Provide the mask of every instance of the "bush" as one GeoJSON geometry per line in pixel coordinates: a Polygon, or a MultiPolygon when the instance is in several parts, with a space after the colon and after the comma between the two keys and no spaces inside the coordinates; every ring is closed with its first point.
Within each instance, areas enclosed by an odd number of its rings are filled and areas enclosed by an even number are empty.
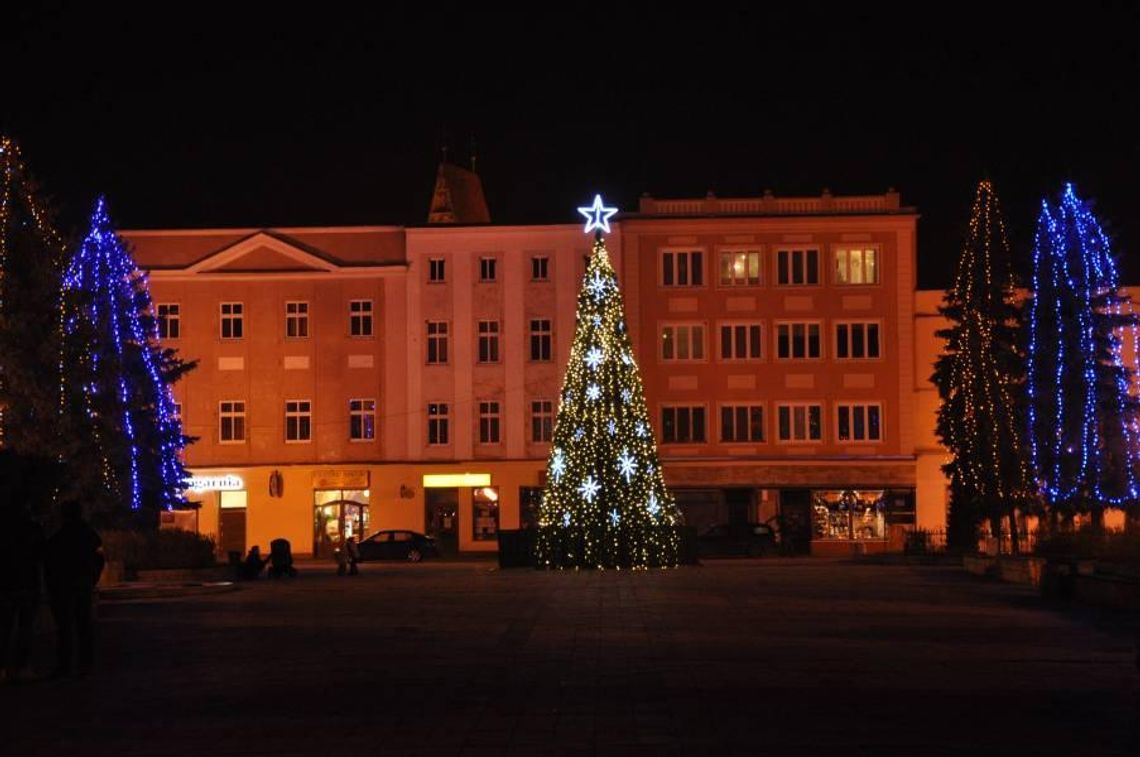
{"type": "Polygon", "coordinates": [[[104,550],[108,560],[121,561],[127,571],[157,569],[184,569],[210,567],[215,565],[215,544],[213,539],[192,532],[179,529],[161,529],[152,531],[116,530],[103,532],[104,550]]]}
{"type": "Polygon", "coordinates": [[[1132,528],[1122,530],[1107,530],[1090,526],[1084,526],[1076,530],[1056,533],[1040,538],[1036,550],[1039,555],[1052,559],[1098,560],[1133,565],[1140,565],[1140,529],[1132,528]]]}

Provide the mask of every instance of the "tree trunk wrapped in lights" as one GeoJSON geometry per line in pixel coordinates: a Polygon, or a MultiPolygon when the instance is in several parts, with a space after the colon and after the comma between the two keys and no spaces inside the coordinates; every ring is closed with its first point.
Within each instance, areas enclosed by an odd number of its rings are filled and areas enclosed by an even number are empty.
{"type": "Polygon", "coordinates": [[[936,430],[952,457],[942,468],[950,479],[950,506],[948,516],[948,539],[953,548],[970,549],[976,547],[979,524],[988,519],[996,536],[1000,534],[1002,518],[1008,517],[1013,546],[1017,549],[1016,509],[1034,500],[1034,487],[1024,435],[1024,362],[1019,346],[1019,312],[1014,285],[1011,253],[997,197],[989,180],[978,183],[967,236],[961,251],[954,284],[947,292],[940,311],[953,325],[937,334],[947,341],[944,352],[937,361],[932,379],[941,397],[936,430]]]}
{"type": "Polygon", "coordinates": [[[63,279],[63,356],[61,362],[61,422],[70,446],[62,450],[70,471],[66,486],[81,493],[94,510],[109,514],[131,510],[154,511],[182,506],[187,474],[180,461],[181,451],[190,440],[183,435],[170,392],[170,385],[194,366],[160,345],[146,279],[112,228],[102,197],[95,205],[88,234],[70,261],[63,279]]]}
{"type": "Polygon", "coordinates": [[[666,567],[678,564],[680,517],[673,497],[665,485],[639,374],[624,317],[621,293],[601,235],[613,210],[604,208],[597,197],[593,208],[579,209],[591,220],[585,230],[599,229],[578,299],[576,329],[562,390],[540,513],[536,552],[537,565],[545,568],[666,567]]]}
{"type": "Polygon", "coordinates": [[[1072,186],[1067,184],[1055,206],[1043,200],[1035,241],[1028,360],[1029,420],[1032,463],[1042,494],[1053,513],[1066,518],[1084,512],[1099,521],[1105,507],[1120,507],[1135,516],[1140,485],[1137,468],[1140,402],[1128,389],[1136,368],[1122,359],[1122,340],[1125,336],[1135,344],[1138,319],[1132,311],[1130,298],[1121,292],[1108,238],[1088,204],[1078,198],[1072,186]]]}

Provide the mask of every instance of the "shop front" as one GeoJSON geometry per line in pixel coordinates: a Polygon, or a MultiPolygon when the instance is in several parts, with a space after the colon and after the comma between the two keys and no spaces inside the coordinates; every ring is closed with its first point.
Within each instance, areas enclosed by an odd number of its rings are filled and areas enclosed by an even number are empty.
{"type": "Polygon", "coordinates": [[[370,470],[322,470],[314,472],[312,478],[313,526],[313,555],[318,558],[332,558],[337,550],[350,538],[354,538],[359,542],[370,533],[371,512],[370,470]]]}
{"type": "Polygon", "coordinates": [[[844,488],[813,490],[811,494],[811,554],[825,556],[845,556],[903,550],[906,529],[913,528],[915,521],[914,490],[900,490],[844,488]]]}

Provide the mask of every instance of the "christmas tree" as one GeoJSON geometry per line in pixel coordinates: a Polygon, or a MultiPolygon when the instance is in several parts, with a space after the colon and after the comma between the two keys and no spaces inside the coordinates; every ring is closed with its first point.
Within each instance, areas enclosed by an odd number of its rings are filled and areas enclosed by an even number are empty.
{"type": "Polygon", "coordinates": [[[1012,258],[998,199],[989,180],[982,180],[977,187],[968,233],[963,245],[953,286],[947,291],[941,312],[952,325],[937,335],[946,340],[946,349],[936,363],[933,379],[941,398],[936,431],[953,457],[942,469],[949,476],[951,497],[948,518],[948,539],[952,548],[973,549],[977,543],[977,529],[983,519],[988,519],[995,536],[1000,535],[1002,517],[1008,517],[1014,548],[1017,552],[1016,509],[1033,498],[1034,488],[1024,436],[1023,410],[1024,364],[1019,347],[1019,311],[1014,284],[1012,258]]]}
{"type": "Polygon", "coordinates": [[[63,357],[61,363],[61,425],[70,444],[63,452],[70,471],[66,484],[80,493],[100,512],[170,509],[186,504],[182,494],[187,476],[179,457],[189,439],[183,435],[168,387],[194,366],[160,345],[146,279],[111,226],[103,198],[98,199],[91,218],[90,231],[68,265],[63,278],[63,357]]]}
{"type": "Polygon", "coordinates": [[[1125,364],[1121,354],[1122,336],[1126,331],[1134,341],[1138,321],[1129,298],[1121,292],[1108,238],[1088,203],[1079,199],[1071,184],[1066,186],[1055,206],[1044,200],[1037,227],[1034,254],[1028,357],[1029,424],[1032,465],[1044,497],[1054,514],[1065,517],[1088,512],[1098,521],[1107,505],[1135,511],[1138,492],[1137,469],[1137,423],[1140,401],[1128,390],[1136,368],[1125,364]]]}
{"type": "Polygon", "coordinates": [[[57,371],[59,356],[59,281],[64,259],[64,242],[53,226],[51,214],[22,160],[20,149],[14,140],[0,135],[0,445],[23,455],[54,459],[58,449],[58,392],[54,381],[44,379],[57,371]]]}
{"type": "Polygon", "coordinates": [[[591,208],[578,209],[588,220],[585,232],[598,231],[578,299],[575,336],[561,393],[540,514],[536,556],[539,567],[555,568],[652,567],[677,565],[679,512],[664,482],[638,370],[624,318],[622,297],[601,233],[609,231],[608,219],[617,209],[604,207],[599,195],[591,208]]]}

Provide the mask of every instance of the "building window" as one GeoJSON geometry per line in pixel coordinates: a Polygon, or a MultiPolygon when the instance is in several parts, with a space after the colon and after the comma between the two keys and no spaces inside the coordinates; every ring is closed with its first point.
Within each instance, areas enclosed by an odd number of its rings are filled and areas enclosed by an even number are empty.
{"type": "Polygon", "coordinates": [[[762,405],[736,405],[734,406],[722,406],[720,410],[721,415],[720,424],[720,441],[724,443],[747,442],[765,442],[764,421],[764,410],[762,405]]]}
{"type": "Polygon", "coordinates": [[[662,255],[662,285],[668,287],[703,286],[703,251],[664,251],[662,255]]]}
{"type": "Polygon", "coordinates": [[[781,286],[804,285],[819,285],[819,253],[818,249],[806,249],[782,250],[777,251],[777,284],[781,286]]]}
{"type": "Polygon", "coordinates": [[[237,302],[228,302],[220,304],[221,314],[221,338],[226,339],[239,339],[243,337],[243,303],[237,302]]]}
{"type": "Polygon", "coordinates": [[[554,420],[553,401],[549,400],[536,400],[531,402],[531,441],[537,443],[552,442],[554,420]]]}
{"type": "Polygon", "coordinates": [[[496,541],[499,522],[499,495],[497,487],[479,487],[474,489],[472,499],[472,541],[496,541]]]}
{"type": "Polygon", "coordinates": [[[720,325],[721,343],[720,347],[722,360],[756,360],[762,358],[762,329],[760,323],[738,323],[720,325]]]}
{"type": "Polygon", "coordinates": [[[427,326],[427,364],[446,364],[448,360],[448,323],[444,321],[428,321],[427,326]]]}
{"type": "Polygon", "coordinates": [[[350,300],[350,337],[373,337],[373,301],[369,299],[363,300],[350,300]]]}
{"type": "Polygon", "coordinates": [[[822,424],[822,406],[818,404],[790,404],[778,406],[778,441],[820,441],[822,424]]]}
{"type": "Polygon", "coordinates": [[[494,282],[496,279],[496,269],[497,263],[496,258],[488,257],[480,258],[480,281],[485,282],[494,282]]]}
{"type": "Polygon", "coordinates": [[[545,256],[534,256],[531,258],[532,272],[532,281],[549,281],[549,258],[545,256]]]}
{"type": "Polygon", "coordinates": [[[311,402],[307,400],[293,400],[285,402],[285,442],[311,442],[312,419],[311,410],[311,402]]]}
{"type": "Polygon", "coordinates": [[[821,328],[819,322],[786,322],[777,324],[777,358],[782,359],[818,359],[821,355],[821,328]]]}
{"type": "Polygon", "coordinates": [[[478,321],[478,363],[497,363],[499,359],[499,335],[500,325],[499,321],[478,321]]]}
{"type": "Polygon", "coordinates": [[[836,359],[871,359],[880,357],[880,343],[879,324],[875,322],[836,323],[835,354],[836,359]]]}
{"type": "Polygon", "coordinates": [[[762,282],[761,251],[750,249],[748,250],[721,250],[719,254],[720,266],[720,286],[759,286],[762,282]]]}
{"type": "Polygon", "coordinates": [[[308,302],[300,301],[295,302],[286,302],[286,334],[287,338],[305,338],[309,336],[308,323],[308,316],[309,306],[308,302]]]}
{"type": "Polygon", "coordinates": [[[445,258],[429,258],[429,282],[438,283],[445,281],[445,258]]]}
{"type": "Polygon", "coordinates": [[[664,443],[702,443],[706,441],[705,430],[705,408],[701,406],[672,406],[662,408],[662,435],[664,443]]]}
{"type": "Polygon", "coordinates": [[[881,406],[877,404],[837,404],[837,441],[844,442],[881,441],[881,406]]]}
{"type": "Polygon", "coordinates": [[[851,248],[840,248],[835,251],[835,284],[842,285],[878,284],[879,280],[879,272],[877,248],[864,246],[851,248]]]}
{"type": "Polygon", "coordinates": [[[350,441],[369,441],[375,439],[375,399],[349,399],[350,417],[350,441]]]}
{"type": "Polygon", "coordinates": [[[704,345],[704,326],[699,324],[677,324],[662,326],[662,335],[661,358],[665,361],[703,360],[705,356],[704,345]]]}
{"type": "Polygon", "coordinates": [[[500,444],[500,403],[496,401],[480,401],[478,405],[479,413],[479,444],[500,444]]]}
{"type": "Polygon", "coordinates": [[[239,443],[245,441],[246,433],[246,425],[245,402],[232,400],[219,402],[220,434],[219,438],[221,443],[239,443]]]}
{"type": "Polygon", "coordinates": [[[428,403],[428,445],[447,445],[449,441],[449,407],[447,403],[428,403]]]}
{"type": "Polygon", "coordinates": [[[157,314],[157,318],[158,334],[160,339],[176,339],[180,338],[180,305],[175,303],[159,303],[156,308],[157,314]]]}
{"type": "Polygon", "coordinates": [[[551,321],[546,319],[531,319],[530,324],[530,361],[550,361],[552,357],[552,332],[551,321]]]}

